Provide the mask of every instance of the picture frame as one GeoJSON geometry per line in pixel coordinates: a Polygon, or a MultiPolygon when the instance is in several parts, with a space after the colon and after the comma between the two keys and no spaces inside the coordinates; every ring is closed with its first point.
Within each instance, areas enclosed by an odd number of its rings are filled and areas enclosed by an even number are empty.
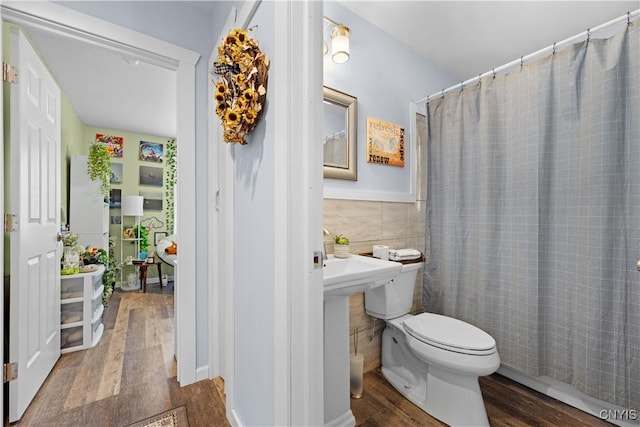
{"type": "Polygon", "coordinates": [[[96,134],[95,141],[96,144],[102,145],[106,146],[111,156],[117,158],[123,158],[124,137],[110,135],[100,134],[96,134]]]}
{"type": "Polygon", "coordinates": [[[112,209],[120,209],[121,207],[121,189],[111,189],[110,191],[109,204],[109,208],[112,209]]]}
{"type": "Polygon", "coordinates": [[[163,163],[163,145],[159,143],[152,142],[146,141],[140,141],[139,148],[139,160],[144,161],[159,163],[163,163]]]}
{"type": "Polygon", "coordinates": [[[154,232],[154,245],[157,246],[161,240],[167,236],[167,232],[158,231],[160,232],[154,232]]]}
{"type": "Polygon", "coordinates": [[[148,211],[163,211],[163,195],[162,191],[140,191],[139,194],[144,197],[143,206],[143,210],[148,211]]]}
{"type": "Polygon", "coordinates": [[[404,167],[405,163],[405,129],[398,125],[378,119],[367,117],[367,141],[366,145],[367,149],[367,162],[372,163],[391,166],[404,167]]]}
{"type": "Polygon", "coordinates": [[[121,163],[116,163],[112,162],[111,167],[110,184],[114,184],[118,185],[123,183],[123,164],[121,163]]]}
{"type": "Polygon", "coordinates": [[[159,167],[145,166],[139,166],[139,185],[143,185],[161,187],[163,186],[163,178],[164,172],[163,168],[159,167]]]}

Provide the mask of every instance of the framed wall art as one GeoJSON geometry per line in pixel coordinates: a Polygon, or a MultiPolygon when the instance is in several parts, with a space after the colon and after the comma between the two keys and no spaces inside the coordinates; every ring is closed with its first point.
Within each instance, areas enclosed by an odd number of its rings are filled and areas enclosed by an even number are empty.
{"type": "Polygon", "coordinates": [[[144,185],[162,187],[163,183],[163,168],[158,167],[144,166],[139,166],[139,184],[144,185]]]}
{"type": "Polygon", "coordinates": [[[367,162],[400,167],[404,167],[405,163],[405,133],[403,128],[396,124],[369,117],[367,119],[367,162]]]}
{"type": "Polygon", "coordinates": [[[115,136],[102,134],[96,134],[95,141],[96,145],[97,144],[105,145],[109,151],[111,157],[122,158],[123,156],[124,138],[119,136],[115,136]]]}
{"type": "Polygon", "coordinates": [[[151,142],[145,141],[140,141],[139,150],[139,160],[159,163],[163,163],[163,145],[158,143],[151,142]]]}

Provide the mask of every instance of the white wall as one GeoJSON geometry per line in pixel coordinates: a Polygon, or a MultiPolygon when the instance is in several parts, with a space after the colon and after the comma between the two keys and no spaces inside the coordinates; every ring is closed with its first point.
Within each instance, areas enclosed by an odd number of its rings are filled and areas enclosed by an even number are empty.
{"type": "MultiPolygon", "coordinates": [[[[410,192],[409,144],[411,144],[409,104],[410,100],[417,100],[458,82],[453,76],[439,69],[428,61],[423,59],[406,46],[334,1],[326,1],[324,5],[324,15],[336,21],[342,23],[351,29],[350,48],[350,60],[344,64],[336,64],[331,61],[329,54],[324,57],[324,85],[349,94],[358,98],[358,181],[324,179],[325,190],[344,190],[362,192],[399,193],[404,194],[410,192]],[[366,117],[371,117],[391,122],[404,127],[407,155],[404,168],[380,165],[366,162],[366,117]]],[[[328,35],[324,38],[330,42],[328,35]]]]}
{"type": "MultiPolygon", "coordinates": [[[[233,147],[236,168],[235,187],[235,362],[235,409],[242,416],[244,425],[270,425],[274,417],[274,289],[274,231],[274,142],[274,109],[268,105],[276,94],[273,85],[275,79],[271,79],[267,97],[266,109],[259,124],[249,137],[247,145],[233,147]]],[[[248,27],[260,24],[250,35],[258,40],[262,51],[269,53],[271,65],[270,75],[274,73],[273,68],[278,66],[278,61],[275,57],[273,26],[269,25],[274,19],[274,2],[262,2],[248,27]]]]}
{"type": "MultiPolygon", "coordinates": [[[[201,54],[202,58],[208,58],[217,41],[212,38],[220,31],[212,26],[212,22],[218,22],[216,17],[223,16],[222,21],[226,18],[229,6],[226,1],[215,5],[225,10],[221,13],[207,14],[196,8],[187,6],[185,2],[173,1],[58,1],[61,5],[189,49],[201,54]]],[[[207,187],[206,172],[209,167],[207,163],[207,96],[208,64],[201,58],[196,66],[196,150],[198,154],[196,158],[196,220],[198,227],[196,242],[196,364],[197,368],[208,364],[208,309],[207,266],[208,262],[207,245],[207,187]]],[[[179,150],[180,141],[176,141],[179,150]]]]}

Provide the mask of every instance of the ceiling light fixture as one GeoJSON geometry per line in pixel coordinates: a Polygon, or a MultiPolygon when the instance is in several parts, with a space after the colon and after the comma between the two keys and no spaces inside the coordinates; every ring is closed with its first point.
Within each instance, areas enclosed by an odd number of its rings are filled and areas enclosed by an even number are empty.
{"type": "MultiPolygon", "coordinates": [[[[325,16],[324,15],[323,19],[333,26],[333,28],[330,33],[331,41],[331,55],[333,62],[340,64],[347,62],[350,56],[349,43],[350,33],[350,29],[344,25],[336,22],[325,16]]],[[[325,55],[328,51],[327,43],[323,41],[323,51],[325,55]]]]}

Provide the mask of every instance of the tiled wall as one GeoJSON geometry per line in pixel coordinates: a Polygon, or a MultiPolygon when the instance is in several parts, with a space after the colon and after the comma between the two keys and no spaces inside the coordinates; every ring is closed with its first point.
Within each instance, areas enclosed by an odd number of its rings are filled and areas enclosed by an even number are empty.
{"type": "MultiPolygon", "coordinates": [[[[386,245],[393,249],[414,248],[424,252],[425,237],[424,200],[412,203],[379,202],[350,200],[324,199],[324,227],[332,234],[342,234],[350,239],[350,253],[359,253],[371,252],[373,245],[386,245]]],[[[353,353],[353,331],[358,328],[358,351],[364,353],[365,361],[365,372],[380,367],[380,337],[385,325],[383,320],[373,318],[367,315],[364,308],[364,294],[357,294],[350,297],[350,332],[352,351],[353,353]]],[[[414,293],[412,312],[421,312],[422,278],[422,269],[418,271],[414,293]]],[[[333,241],[329,237],[326,242],[328,252],[333,253],[333,241]]]]}

